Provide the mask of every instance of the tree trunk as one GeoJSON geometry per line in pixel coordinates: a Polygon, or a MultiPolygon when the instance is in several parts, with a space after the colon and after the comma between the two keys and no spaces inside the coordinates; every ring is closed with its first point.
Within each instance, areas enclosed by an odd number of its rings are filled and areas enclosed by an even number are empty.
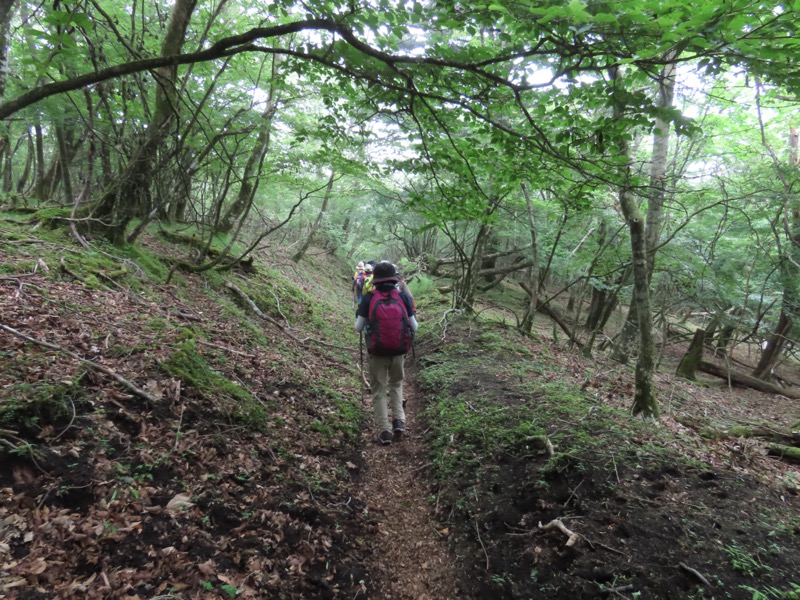
{"type": "Polygon", "coordinates": [[[766,381],[771,378],[773,369],[779,360],[788,340],[792,327],[792,321],[785,306],[786,302],[786,298],[784,298],[784,307],[781,311],[778,324],[768,340],[757,365],[753,372],[753,376],[766,381]]]}
{"type": "MultiPolygon", "coordinates": [[[[635,388],[632,414],[658,418],[659,410],[652,383],[655,350],[652,329],[652,320],[650,300],[647,251],[643,216],[639,210],[630,182],[631,178],[632,162],[627,140],[624,136],[620,136],[618,143],[620,155],[625,161],[620,173],[621,179],[618,195],[621,211],[630,231],[634,288],[632,308],[636,310],[639,330],[639,340],[640,348],[635,371],[635,388]]],[[[625,103],[614,98],[614,117],[619,118],[624,114],[625,103]]],[[[620,83],[618,66],[611,69],[612,81],[616,84],[620,83]]]]}
{"type": "Polygon", "coordinates": [[[479,266],[482,264],[485,252],[485,245],[492,228],[488,223],[482,223],[479,228],[473,248],[472,256],[467,258],[464,266],[464,270],[461,276],[454,286],[454,308],[465,309],[472,311],[479,278],[481,275],[479,266]]]}
{"type": "MultiPolygon", "coordinates": [[[[654,270],[656,251],[663,223],[664,203],[666,197],[665,176],[669,151],[670,122],[656,115],[654,127],[650,175],[650,191],[648,195],[648,206],[644,230],[644,242],[646,250],[646,266],[648,289],[652,278],[654,270]]],[[[634,347],[639,319],[637,310],[638,302],[636,296],[639,290],[635,287],[632,296],[631,304],[626,321],[614,347],[612,358],[624,364],[628,361],[634,347]]],[[[666,58],[669,62],[665,64],[659,77],[658,100],[656,104],[659,109],[669,109],[673,103],[675,83],[675,51],[670,51],[666,58]]]]}
{"type": "Polygon", "coordinates": [[[240,220],[250,209],[257,186],[258,176],[261,171],[261,167],[269,149],[272,130],[272,120],[277,108],[277,104],[271,97],[267,104],[267,108],[262,114],[263,124],[242,175],[242,182],[236,199],[227,210],[217,226],[217,232],[228,233],[233,229],[234,223],[240,220]]]}
{"type": "Polygon", "coordinates": [[[530,248],[530,259],[531,265],[528,270],[527,284],[530,291],[522,320],[520,324],[520,329],[526,333],[530,334],[531,332],[538,302],[539,284],[539,259],[540,261],[535,215],[528,187],[523,181],[521,187],[526,200],[529,228],[531,241],[530,248]]]}
{"type": "Polygon", "coordinates": [[[58,148],[58,154],[60,170],[62,177],[63,185],[67,203],[70,204],[73,202],[74,198],[69,168],[70,157],[68,155],[67,143],[64,136],[63,127],[55,126],[58,148]]]}
{"type": "Polygon", "coordinates": [[[17,183],[16,190],[19,194],[23,193],[27,185],[31,172],[33,163],[34,151],[34,146],[32,137],[30,134],[30,129],[27,132],[27,149],[25,166],[21,175],[17,183]]]}
{"type": "Polygon", "coordinates": [[[3,163],[3,179],[2,188],[4,193],[9,193],[13,187],[13,177],[12,160],[18,146],[13,151],[11,145],[11,129],[9,124],[5,124],[7,139],[5,147],[5,159],[3,163]]]}
{"type": "MultiPolygon", "coordinates": [[[[795,189],[795,182],[782,174],[781,167],[773,152],[772,156],[779,178],[783,185],[785,198],[784,205],[784,220],[788,242],[781,251],[785,254],[781,263],[781,276],[783,291],[781,311],[778,323],[775,330],[770,337],[757,366],[753,373],[755,377],[766,380],[770,378],[773,370],[787,342],[790,338],[798,310],[800,267],[798,263],[800,259],[800,206],[795,189]]],[[[792,126],[789,132],[790,166],[798,167],[798,131],[792,126]]]]}
{"type": "MultiPolygon", "coordinates": [[[[592,291],[590,305],[586,318],[585,327],[593,332],[603,327],[605,323],[601,323],[601,318],[604,312],[604,308],[609,300],[609,286],[605,285],[602,287],[590,284],[592,291]]],[[[607,232],[607,225],[605,219],[601,219],[598,229],[598,247],[602,248],[605,244],[607,232]]],[[[591,276],[591,272],[587,274],[591,276]]]]}
{"type": "Polygon", "coordinates": [[[9,68],[10,26],[14,8],[15,0],[0,0],[0,102],[4,97],[4,95],[9,73],[9,68]]]}
{"type": "Polygon", "coordinates": [[[292,257],[293,262],[298,262],[301,260],[312,243],[315,235],[322,224],[323,220],[328,208],[329,203],[332,193],[332,189],[336,173],[333,168],[327,183],[323,199],[322,205],[315,221],[305,241],[292,257]]]}
{"type": "Polygon", "coordinates": [[[705,335],[705,331],[701,329],[697,329],[694,333],[692,340],[686,353],[681,360],[676,370],[676,375],[693,381],[696,380],[696,372],[701,363],[704,346],[705,335]]]}
{"type": "MultiPolygon", "coordinates": [[[[143,140],[131,156],[125,169],[105,192],[98,206],[94,216],[107,222],[105,229],[106,237],[113,243],[122,243],[125,239],[125,230],[132,219],[149,214],[153,210],[150,187],[153,176],[153,167],[158,152],[167,135],[170,126],[178,117],[177,90],[177,64],[159,68],[155,73],[156,85],[154,111],[143,140]]],[[[176,0],[173,6],[166,32],[161,46],[160,57],[179,55],[184,43],[186,30],[198,0],[176,0]]]]}

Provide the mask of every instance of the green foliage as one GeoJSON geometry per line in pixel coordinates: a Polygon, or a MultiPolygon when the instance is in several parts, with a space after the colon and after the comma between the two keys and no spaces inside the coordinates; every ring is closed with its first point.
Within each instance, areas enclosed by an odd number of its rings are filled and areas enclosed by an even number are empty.
{"type": "Polygon", "coordinates": [[[44,381],[33,384],[19,381],[10,384],[3,389],[3,397],[0,401],[0,428],[9,430],[36,433],[45,426],[55,424],[69,417],[73,412],[82,395],[80,388],[70,383],[53,383],[44,381]]]}
{"type": "Polygon", "coordinates": [[[190,339],[179,344],[168,360],[161,363],[162,370],[172,376],[180,378],[189,386],[194,388],[207,399],[218,401],[218,408],[227,416],[235,421],[263,431],[268,428],[269,418],[264,406],[252,393],[226,378],[218,371],[214,370],[199,352],[195,340],[190,339]]]}
{"type": "Polygon", "coordinates": [[[435,280],[425,275],[417,275],[408,286],[414,298],[418,310],[425,310],[430,309],[434,310],[449,301],[449,297],[439,292],[437,288],[435,280]]]}
{"type": "Polygon", "coordinates": [[[735,543],[724,546],[725,551],[729,556],[733,570],[749,577],[754,577],[763,572],[771,570],[771,568],[763,563],[757,554],[753,554],[735,543]]]}

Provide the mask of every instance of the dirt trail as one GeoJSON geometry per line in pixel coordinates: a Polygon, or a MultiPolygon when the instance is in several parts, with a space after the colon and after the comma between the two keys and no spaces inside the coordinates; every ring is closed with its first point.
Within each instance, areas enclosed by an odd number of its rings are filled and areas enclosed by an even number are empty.
{"type": "MultiPolygon", "coordinates": [[[[434,516],[434,509],[428,501],[431,490],[424,474],[427,454],[418,417],[421,410],[421,400],[410,371],[407,367],[404,394],[406,400],[407,432],[403,439],[385,447],[376,444],[374,427],[370,425],[365,433],[364,468],[362,480],[370,522],[377,528],[377,533],[369,543],[372,547],[371,557],[366,566],[371,578],[366,583],[366,597],[396,600],[434,600],[468,598],[458,587],[453,557],[449,554],[446,541],[434,516]]],[[[365,392],[365,402],[371,417],[371,400],[365,392]]]]}

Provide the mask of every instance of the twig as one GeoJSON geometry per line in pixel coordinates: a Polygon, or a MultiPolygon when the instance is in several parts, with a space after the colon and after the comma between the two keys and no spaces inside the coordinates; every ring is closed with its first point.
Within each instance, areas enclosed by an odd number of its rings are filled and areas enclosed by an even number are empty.
{"type": "Polygon", "coordinates": [[[449,309],[445,311],[439,323],[442,331],[441,339],[444,340],[446,337],[447,318],[449,314],[454,312],[457,313],[461,313],[464,311],[461,309],[449,309]]]}
{"type": "Polygon", "coordinates": [[[700,573],[695,569],[688,566],[681,561],[678,566],[695,577],[704,585],[709,588],[713,587],[709,581],[700,573]]]}
{"type": "Polygon", "coordinates": [[[64,433],[70,429],[74,422],[76,417],[76,410],[75,405],[72,399],[70,397],[70,402],[72,410],[72,416],[69,424],[51,441],[55,442],[64,435],[64,433]]]}
{"type": "Polygon", "coordinates": [[[595,542],[598,546],[604,549],[613,553],[615,553],[621,556],[627,557],[629,556],[625,553],[617,549],[607,545],[597,542],[595,542]]]}
{"type": "Polygon", "coordinates": [[[613,452],[611,452],[612,464],[613,462],[614,469],[616,476],[617,482],[620,483],[620,479],[616,463],[613,452]]]}
{"type": "MultiPolygon", "coordinates": [[[[233,291],[260,317],[274,325],[289,338],[298,343],[303,344],[309,342],[326,347],[338,349],[353,352],[353,348],[337,346],[332,344],[325,343],[310,337],[300,339],[293,335],[289,330],[276,320],[262,312],[246,293],[232,283],[226,282],[225,287],[233,291]]],[[[351,373],[355,373],[355,371],[344,367],[339,367],[351,373]]],[[[326,356],[325,359],[333,360],[326,356]]]]}
{"type": "Polygon", "coordinates": [[[136,386],[110,369],[87,359],[81,357],[75,353],[50,343],[35,339],[1,323],[0,328],[30,342],[55,351],[61,352],[110,376],[123,386],[129,390],[135,395],[140,397],[152,403],[157,404],[157,399],[136,386]]]}
{"type": "Polygon", "coordinates": [[[566,501],[564,502],[563,506],[566,507],[572,499],[572,498],[576,496],[576,492],[585,481],[585,479],[582,479],[580,483],[572,489],[570,495],[566,501]]]}
{"type": "Polygon", "coordinates": [[[564,525],[562,521],[558,519],[554,519],[546,525],[539,524],[539,530],[542,531],[552,529],[557,529],[569,538],[566,543],[567,548],[573,546],[581,537],[580,535],[570,530],[564,525]]]}
{"type": "Polygon", "coordinates": [[[80,281],[84,281],[84,280],[68,268],[65,263],[65,256],[61,256],[60,264],[62,271],[69,275],[74,279],[80,281]]]}
{"type": "Polygon", "coordinates": [[[225,346],[219,345],[201,340],[195,340],[200,344],[215,348],[229,352],[233,354],[244,356],[250,358],[254,358],[255,355],[232,349],[225,346]]]}
{"type": "Polygon", "coordinates": [[[474,522],[477,536],[481,547],[485,556],[486,562],[486,570],[488,571],[490,567],[490,562],[489,557],[483,542],[480,535],[477,521],[474,522]]]}
{"type": "MultiPolygon", "coordinates": [[[[268,321],[280,329],[288,334],[288,332],[284,326],[276,320],[262,312],[255,303],[251,300],[247,294],[234,284],[230,282],[226,282],[225,287],[235,292],[250,308],[254,312],[260,317],[268,321]]],[[[290,333],[289,336],[296,340],[290,333]]]]}
{"type": "Polygon", "coordinates": [[[298,342],[305,344],[307,342],[311,342],[321,346],[348,351],[353,351],[353,347],[345,347],[327,343],[321,341],[311,337],[307,337],[302,339],[294,338],[293,339],[298,342]]]}
{"type": "Polygon", "coordinates": [[[600,594],[614,594],[624,598],[626,596],[622,596],[622,592],[630,592],[634,591],[635,587],[633,584],[622,585],[624,586],[612,587],[605,587],[603,586],[598,590],[600,594]]]}
{"type": "Polygon", "coordinates": [[[287,327],[291,327],[288,319],[281,310],[280,303],[278,296],[271,290],[268,290],[275,300],[277,312],[282,316],[287,327]]]}
{"type": "Polygon", "coordinates": [[[173,448],[173,452],[177,452],[180,439],[180,432],[182,424],[183,417],[185,409],[185,404],[181,406],[181,411],[177,427],[174,447],[173,448]]]}

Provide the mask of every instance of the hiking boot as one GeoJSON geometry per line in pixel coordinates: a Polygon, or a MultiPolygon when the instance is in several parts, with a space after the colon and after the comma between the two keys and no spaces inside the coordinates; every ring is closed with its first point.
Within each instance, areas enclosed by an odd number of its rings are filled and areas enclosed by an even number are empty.
{"type": "Polygon", "coordinates": [[[387,445],[391,444],[393,437],[393,433],[387,430],[388,431],[383,431],[379,434],[378,438],[378,442],[382,445],[387,445]]]}
{"type": "Polygon", "coordinates": [[[394,419],[392,423],[393,429],[395,435],[402,435],[405,431],[405,424],[403,420],[398,419],[394,419]]]}

